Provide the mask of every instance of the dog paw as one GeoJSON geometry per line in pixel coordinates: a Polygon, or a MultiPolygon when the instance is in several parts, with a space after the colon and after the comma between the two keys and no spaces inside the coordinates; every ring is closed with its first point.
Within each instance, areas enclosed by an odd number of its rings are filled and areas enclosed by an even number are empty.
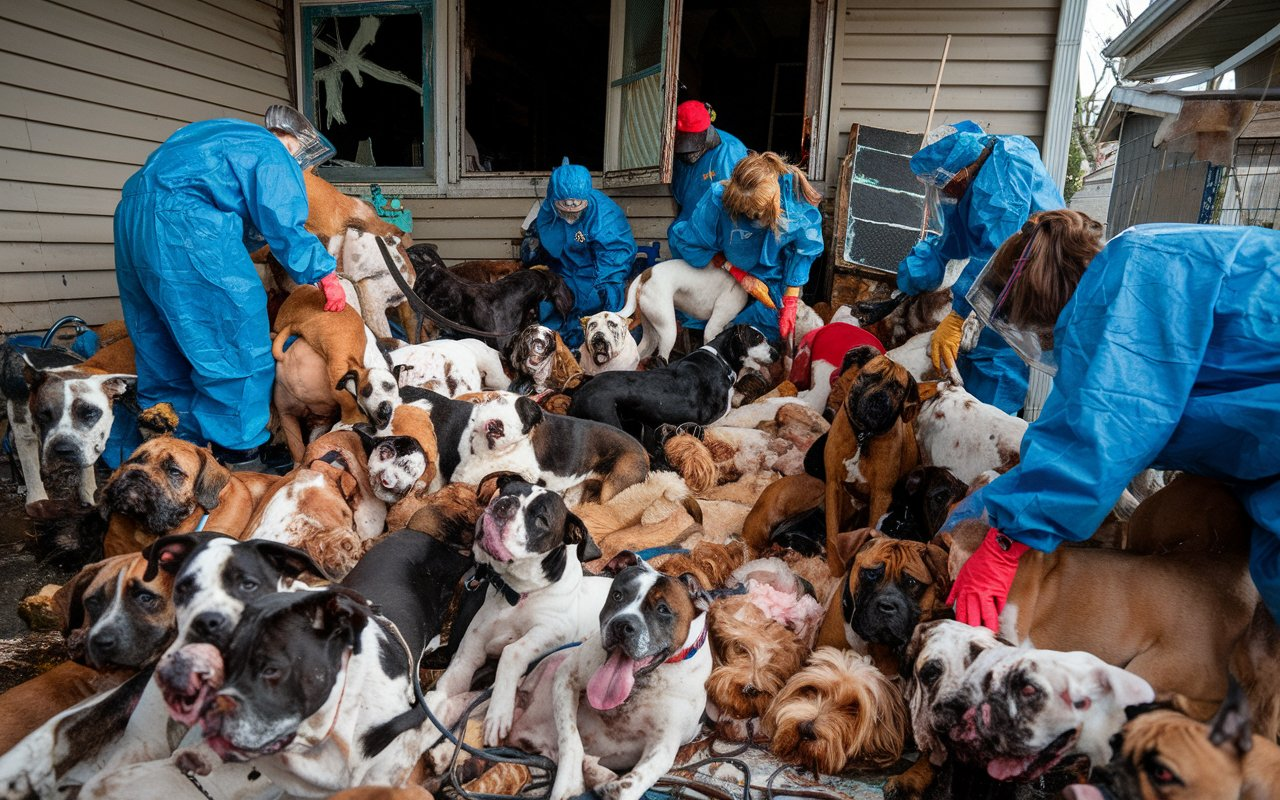
{"type": "Polygon", "coordinates": [[[628,775],[619,779],[596,786],[593,791],[603,800],[633,800],[643,795],[644,790],[637,791],[634,778],[628,775]]]}
{"type": "MultiPolygon", "coordinates": [[[[557,770],[555,782],[551,793],[550,800],[571,800],[585,793],[586,789],[581,770],[566,769],[562,768],[557,770]]],[[[569,763],[566,759],[562,758],[561,765],[569,763]]]]}
{"type": "Polygon", "coordinates": [[[485,719],[484,734],[484,741],[487,747],[498,746],[506,737],[510,731],[514,714],[514,710],[509,702],[500,702],[495,698],[490,701],[490,706],[485,719]]]}
{"type": "Polygon", "coordinates": [[[894,776],[887,781],[882,789],[885,800],[922,800],[922,791],[910,780],[902,780],[902,776],[894,776]]]}
{"type": "Polygon", "coordinates": [[[172,757],[172,762],[177,769],[184,773],[191,773],[203,776],[209,775],[212,771],[216,764],[210,757],[213,753],[189,747],[176,751],[172,757]]]}
{"type": "Polygon", "coordinates": [[[33,519],[44,520],[57,519],[68,514],[69,509],[67,503],[46,499],[26,504],[25,509],[27,516],[33,519]]]}

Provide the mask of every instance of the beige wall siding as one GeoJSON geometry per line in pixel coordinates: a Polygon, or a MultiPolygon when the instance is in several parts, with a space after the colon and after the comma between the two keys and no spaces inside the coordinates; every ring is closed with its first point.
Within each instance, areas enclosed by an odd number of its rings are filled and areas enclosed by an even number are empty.
{"type": "Polygon", "coordinates": [[[993,133],[1023,133],[1039,142],[1043,132],[1061,0],[910,0],[907,4],[890,0],[842,0],[837,19],[833,73],[831,129],[834,144],[829,148],[828,178],[834,178],[846,149],[849,129],[854,122],[907,131],[923,131],[946,35],[953,35],[933,124],[970,118],[983,124],[993,133]]]}
{"type": "Polygon", "coordinates": [[[93,324],[119,317],[112,245],[112,215],[122,185],[160,142],[187,122],[218,117],[259,119],[268,104],[289,98],[284,47],[276,4],[270,0],[98,0],[89,2],[26,0],[0,3],[0,331],[42,329],[64,314],[78,314],[93,324]]]}

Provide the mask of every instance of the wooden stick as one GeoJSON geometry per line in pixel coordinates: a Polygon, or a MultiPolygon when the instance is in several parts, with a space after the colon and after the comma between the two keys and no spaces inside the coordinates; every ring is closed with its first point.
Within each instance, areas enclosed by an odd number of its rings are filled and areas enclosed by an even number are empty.
{"type": "MultiPolygon", "coordinates": [[[[952,37],[949,33],[946,38],[933,91],[926,124],[922,138],[922,148],[933,126],[933,120],[942,79],[949,52],[952,37]]],[[[926,205],[918,238],[923,241],[928,228],[930,208],[926,205]]]]}

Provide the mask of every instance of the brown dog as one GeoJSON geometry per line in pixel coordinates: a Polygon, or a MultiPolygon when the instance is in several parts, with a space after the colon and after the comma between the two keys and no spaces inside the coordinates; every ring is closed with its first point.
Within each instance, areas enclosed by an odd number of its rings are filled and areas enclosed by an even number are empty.
{"type": "Polygon", "coordinates": [[[196,531],[207,514],[203,528],[240,537],[258,504],[279,478],[273,475],[242,472],[233,473],[216,461],[211,451],[170,435],[162,435],[144,442],[112,475],[104,487],[103,507],[111,513],[103,546],[107,557],[140,551],[161,535],[196,531]]]}
{"type": "Polygon", "coordinates": [[[753,741],[761,731],[760,721],[787,679],[799,671],[809,650],[798,636],[782,624],[766,616],[755,603],[743,595],[717,600],[710,608],[707,622],[713,657],[713,668],[707,682],[708,707],[720,737],[733,741],[753,741]]]}
{"type": "Polygon", "coordinates": [[[818,639],[819,644],[853,649],[870,654],[878,668],[887,675],[897,675],[913,631],[918,624],[942,617],[950,612],[946,602],[950,587],[947,551],[938,545],[890,538],[873,529],[865,528],[858,531],[838,534],[837,543],[842,561],[849,564],[837,591],[832,594],[818,639]]]}
{"type": "Polygon", "coordinates": [[[1240,688],[1235,684],[1210,724],[1200,723],[1174,710],[1160,709],[1134,715],[1116,738],[1114,760],[1105,768],[1094,770],[1090,784],[1069,786],[1062,792],[1065,800],[1103,800],[1115,797],[1148,800],[1237,800],[1273,800],[1280,797],[1280,749],[1274,741],[1252,733],[1248,708],[1240,688]]]}
{"type": "MultiPolygon", "coordinates": [[[[286,360],[285,347],[291,335],[299,336],[323,359],[333,400],[340,409],[340,422],[351,425],[368,420],[377,430],[385,427],[395,406],[399,404],[398,385],[369,330],[355,309],[349,306],[338,312],[325,312],[323,293],[317,286],[299,286],[282,305],[274,323],[273,356],[278,364],[286,360]]],[[[300,461],[304,449],[302,432],[296,416],[281,413],[281,424],[294,461],[300,461]]]]}
{"type": "Polygon", "coordinates": [[[761,494],[743,523],[742,536],[754,554],[759,554],[768,548],[773,531],[783,522],[817,508],[822,505],[826,492],[826,485],[819,479],[806,474],[783,477],[769,485],[761,494]]]}
{"type": "Polygon", "coordinates": [[[919,393],[915,380],[905,368],[884,356],[876,356],[861,368],[827,435],[823,458],[826,486],[825,504],[828,559],[832,574],[838,576],[844,573],[846,565],[837,552],[835,537],[842,531],[875,524],[888,510],[896,482],[918,464],[919,457],[913,422],[919,410],[919,393]]]}
{"type": "Polygon", "coordinates": [[[521,262],[513,259],[499,260],[470,260],[449,267],[450,271],[454,273],[461,279],[474,283],[496,283],[504,277],[521,269],[521,262]]]}

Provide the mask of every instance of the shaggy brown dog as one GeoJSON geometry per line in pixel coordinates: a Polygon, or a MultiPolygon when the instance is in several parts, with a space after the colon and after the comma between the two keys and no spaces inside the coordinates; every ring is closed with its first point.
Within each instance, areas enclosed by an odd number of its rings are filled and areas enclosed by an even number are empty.
{"type": "Polygon", "coordinates": [[[743,595],[716,601],[710,608],[708,622],[714,665],[707,683],[708,701],[715,714],[718,736],[733,741],[752,741],[762,734],[759,722],[787,680],[800,670],[809,649],[796,635],[782,624],[771,619],[753,602],[743,595]]]}
{"type": "Polygon", "coordinates": [[[899,690],[862,655],[825,647],[814,650],[803,669],[788,680],[770,706],[764,719],[766,732],[770,734],[772,752],[783,760],[804,765],[824,774],[838,774],[853,766],[885,768],[897,762],[902,754],[908,730],[908,712],[899,690]]]}
{"type": "Polygon", "coordinates": [[[746,561],[748,553],[744,543],[739,540],[722,544],[706,541],[699,542],[689,553],[677,553],[650,561],[656,570],[672,577],[678,577],[688,572],[697,577],[702,586],[711,589],[723,587],[727,585],[733,572],[746,561]]]}

